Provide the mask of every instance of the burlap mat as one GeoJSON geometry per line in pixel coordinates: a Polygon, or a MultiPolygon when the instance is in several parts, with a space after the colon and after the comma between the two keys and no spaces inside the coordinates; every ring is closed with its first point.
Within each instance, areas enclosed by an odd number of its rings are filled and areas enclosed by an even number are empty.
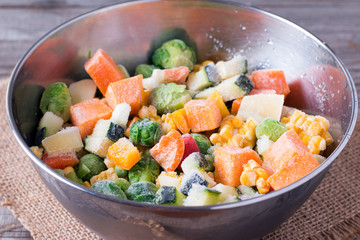
{"type": "MultiPolygon", "coordinates": [[[[283,224],[274,232],[265,237],[265,239],[353,239],[360,236],[360,166],[359,162],[360,150],[360,133],[359,124],[357,124],[356,130],[346,148],[335,162],[330,171],[312,196],[288,221],[283,224]]],[[[30,232],[34,239],[100,239],[70,215],[46,188],[32,166],[29,159],[19,146],[12,134],[6,119],[5,98],[2,97],[0,101],[0,143],[0,153],[1,157],[0,164],[0,194],[9,205],[10,210],[30,232]]],[[[7,82],[0,81],[0,97],[5,95],[7,82]]]]}

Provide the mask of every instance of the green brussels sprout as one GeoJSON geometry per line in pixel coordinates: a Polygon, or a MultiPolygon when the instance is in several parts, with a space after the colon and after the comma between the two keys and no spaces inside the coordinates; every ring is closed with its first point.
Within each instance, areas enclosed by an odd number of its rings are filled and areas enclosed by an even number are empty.
{"type": "Polygon", "coordinates": [[[92,189],[97,192],[102,193],[106,195],[117,197],[123,199],[127,199],[127,198],[124,192],[120,186],[113,181],[109,180],[104,180],[97,182],[91,186],[91,190],[92,189]]]}
{"type": "Polygon", "coordinates": [[[136,182],[140,182],[144,181],[153,182],[153,184],[158,176],[159,176],[160,172],[160,166],[156,160],[150,156],[143,156],[140,161],[135,164],[129,171],[128,176],[129,182],[132,184],[136,182]]]}
{"type": "Polygon", "coordinates": [[[151,91],[150,96],[151,104],[154,105],[157,110],[157,114],[161,115],[166,113],[170,113],[176,110],[183,108],[185,103],[192,99],[190,94],[185,88],[187,87],[184,85],[178,85],[174,83],[170,83],[166,84],[162,84],[157,87],[151,91]]]}
{"type": "Polygon", "coordinates": [[[128,170],[121,168],[117,166],[115,166],[115,172],[118,177],[122,178],[127,177],[128,173],[128,170]]]}
{"type": "Polygon", "coordinates": [[[130,129],[130,133],[129,137],[132,143],[143,146],[148,147],[150,147],[156,144],[159,140],[161,136],[161,125],[155,121],[150,120],[150,119],[146,117],[133,123],[130,129]]]}
{"type": "Polygon", "coordinates": [[[76,172],[78,177],[84,180],[84,181],[88,181],[94,176],[99,174],[103,171],[107,169],[106,165],[105,165],[103,160],[101,158],[94,154],[89,154],[85,155],[79,159],[80,161],[76,172]]]}
{"type": "Polygon", "coordinates": [[[60,117],[66,122],[69,120],[70,116],[71,96],[69,91],[65,83],[57,82],[56,82],[47,87],[44,92],[41,98],[40,104],[40,108],[44,115],[47,111],[53,112],[56,115],[60,117]]]}
{"type": "Polygon", "coordinates": [[[267,118],[265,119],[257,125],[255,132],[257,138],[260,139],[262,135],[264,135],[268,136],[270,140],[274,142],[284,133],[288,130],[284,124],[274,119],[270,118],[267,118]]]}
{"type": "Polygon", "coordinates": [[[154,69],[158,69],[159,67],[152,65],[145,64],[141,64],[137,66],[135,71],[135,75],[143,74],[143,78],[147,78],[151,77],[152,73],[154,69]]]}
{"type": "Polygon", "coordinates": [[[152,60],[155,65],[168,69],[183,66],[185,66],[192,70],[196,62],[196,56],[195,52],[192,48],[188,46],[181,40],[177,39],[173,39],[162,44],[161,48],[156,49],[152,57],[152,60]]]}
{"type": "Polygon", "coordinates": [[[158,188],[155,184],[151,182],[144,181],[142,182],[137,182],[130,185],[126,192],[128,199],[140,202],[151,203],[155,204],[156,191],[157,193],[158,188]]]}
{"type": "Polygon", "coordinates": [[[191,133],[190,135],[192,136],[196,143],[199,149],[202,154],[207,154],[208,149],[211,147],[211,143],[210,141],[205,135],[196,133],[191,133]]]}
{"type": "Polygon", "coordinates": [[[117,178],[119,179],[115,179],[114,181],[117,185],[121,187],[121,188],[124,192],[129,188],[130,184],[125,178],[117,178]]]}

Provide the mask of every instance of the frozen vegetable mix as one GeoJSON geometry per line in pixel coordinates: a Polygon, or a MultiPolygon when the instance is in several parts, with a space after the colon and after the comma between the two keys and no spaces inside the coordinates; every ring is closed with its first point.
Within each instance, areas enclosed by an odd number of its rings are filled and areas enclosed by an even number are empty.
{"type": "Polygon", "coordinates": [[[59,82],[52,84],[43,92],[39,108],[43,114],[37,124],[36,144],[30,148],[35,155],[51,168],[70,180],[99,193],[140,203],[176,206],[197,206],[232,203],[256,197],[281,189],[304,177],[326,160],[323,153],[333,142],[329,120],[322,116],[309,114],[298,109],[287,110],[285,98],[291,93],[283,70],[267,69],[253,71],[247,68],[247,59],[241,55],[215,62],[213,58],[202,62],[196,62],[195,52],[181,40],[175,39],[158,44],[150,62],[138,64],[134,75],[130,75],[123,63],[114,61],[110,54],[100,49],[83,65],[91,78],[86,80],[74,79],[70,93],[66,84],[59,82]],[[96,87],[102,94],[93,95],[96,87]]]}

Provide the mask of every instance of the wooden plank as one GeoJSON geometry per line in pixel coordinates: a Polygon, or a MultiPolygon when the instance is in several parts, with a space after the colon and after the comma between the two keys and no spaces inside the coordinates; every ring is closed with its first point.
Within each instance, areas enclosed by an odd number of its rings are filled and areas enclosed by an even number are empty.
{"type": "MultiPolygon", "coordinates": [[[[0,206],[0,238],[3,239],[31,239],[31,235],[30,234],[22,225],[12,214],[9,209],[8,209],[4,206],[0,206]]],[[[0,202],[4,201],[3,200],[0,196],[0,202]]]]}

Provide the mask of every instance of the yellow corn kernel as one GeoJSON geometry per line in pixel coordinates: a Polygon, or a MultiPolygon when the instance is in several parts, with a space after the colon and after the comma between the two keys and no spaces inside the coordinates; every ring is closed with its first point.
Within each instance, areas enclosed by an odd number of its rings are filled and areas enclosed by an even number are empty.
{"type": "Polygon", "coordinates": [[[234,134],[236,135],[233,135],[231,139],[228,142],[229,145],[233,146],[240,147],[242,148],[244,145],[244,141],[246,140],[244,135],[238,134],[234,134]]]}
{"type": "Polygon", "coordinates": [[[218,144],[219,145],[221,146],[224,145],[225,142],[221,135],[217,133],[213,133],[215,134],[211,134],[210,138],[209,138],[211,143],[214,145],[218,144]]]}
{"type": "Polygon", "coordinates": [[[300,138],[306,146],[307,145],[308,145],[310,141],[311,137],[305,133],[306,132],[300,130],[299,132],[298,130],[298,134],[300,138]]]}
{"type": "Polygon", "coordinates": [[[88,181],[84,181],[84,186],[88,188],[92,187],[91,186],[89,182],[88,181]]]}
{"type": "Polygon", "coordinates": [[[313,154],[317,154],[326,149],[326,146],[331,144],[333,141],[332,137],[328,131],[330,125],[329,121],[325,118],[320,116],[316,116],[308,115],[303,112],[296,110],[289,118],[289,120],[286,126],[289,129],[294,129],[297,133],[306,146],[307,145],[309,149],[313,154]]]}
{"type": "Polygon", "coordinates": [[[315,116],[315,120],[320,123],[322,130],[323,128],[325,132],[326,131],[329,129],[330,125],[329,121],[325,118],[321,116],[315,116]]]}
{"type": "Polygon", "coordinates": [[[303,115],[299,117],[297,121],[296,121],[294,125],[296,126],[294,127],[301,128],[301,126],[306,124],[307,117],[304,115],[303,115]]]}
{"type": "Polygon", "coordinates": [[[285,117],[284,116],[281,120],[281,124],[282,123],[286,124],[289,123],[290,119],[291,118],[285,117]]]}
{"type": "Polygon", "coordinates": [[[40,159],[41,159],[43,155],[43,150],[44,152],[43,148],[41,148],[37,146],[33,146],[29,148],[31,149],[30,150],[40,159]]]}
{"type": "Polygon", "coordinates": [[[106,157],[104,160],[104,164],[108,167],[106,168],[115,168],[116,165],[112,162],[106,157]]]}
{"type": "Polygon", "coordinates": [[[211,63],[214,64],[214,62],[210,60],[205,60],[207,61],[202,62],[201,66],[203,66],[207,65],[211,63]]]}
{"type": "Polygon", "coordinates": [[[260,194],[265,194],[265,193],[269,192],[270,188],[270,184],[262,178],[259,178],[256,182],[256,186],[260,194]]]}
{"type": "Polygon", "coordinates": [[[224,125],[220,130],[219,134],[223,139],[227,141],[227,140],[231,138],[233,134],[233,127],[230,125],[224,125]]]}
{"type": "Polygon", "coordinates": [[[314,136],[319,135],[322,129],[320,123],[314,120],[314,121],[310,123],[310,124],[306,129],[307,134],[311,136],[314,136]]]}
{"type": "Polygon", "coordinates": [[[159,123],[160,124],[164,123],[163,122],[161,119],[161,117],[157,115],[157,116],[150,118],[152,121],[155,121],[159,123]]]}
{"type": "Polygon", "coordinates": [[[73,172],[74,172],[74,171],[73,167],[67,167],[64,169],[63,170],[65,176],[70,173],[73,172]]]}
{"type": "Polygon", "coordinates": [[[114,168],[109,168],[108,170],[104,171],[97,175],[93,176],[90,180],[91,185],[95,184],[95,183],[100,181],[103,180],[114,180],[118,178],[118,177],[115,172],[114,168]]]}
{"type": "Polygon", "coordinates": [[[235,128],[240,129],[238,128],[242,127],[243,123],[243,120],[239,117],[234,117],[232,121],[232,123],[234,127],[235,128]]]}
{"type": "Polygon", "coordinates": [[[309,149],[312,154],[319,154],[320,152],[321,151],[326,149],[326,142],[322,137],[318,136],[313,136],[315,137],[312,137],[308,145],[307,145],[309,149]]]}
{"type": "Polygon", "coordinates": [[[329,132],[327,131],[322,131],[320,134],[320,135],[325,141],[327,146],[328,145],[329,145],[333,143],[333,139],[329,132]]]}
{"type": "Polygon", "coordinates": [[[243,171],[240,177],[240,181],[242,185],[249,186],[255,186],[257,181],[258,177],[255,172],[256,171],[249,170],[251,171],[243,171]]]}
{"type": "Polygon", "coordinates": [[[176,129],[177,129],[177,127],[175,123],[171,117],[172,116],[168,113],[169,114],[163,114],[161,118],[162,122],[160,123],[162,127],[162,133],[165,134],[166,134],[171,131],[169,130],[176,129]]]}
{"type": "Polygon", "coordinates": [[[225,117],[222,121],[220,125],[220,128],[226,125],[231,124],[232,126],[232,122],[235,117],[236,116],[230,115],[229,115],[225,117]]]}
{"type": "Polygon", "coordinates": [[[252,160],[250,160],[245,164],[243,166],[243,171],[251,171],[261,167],[257,162],[251,159],[252,160]]]}
{"type": "Polygon", "coordinates": [[[258,168],[257,168],[254,170],[258,177],[263,179],[266,180],[269,178],[269,174],[262,168],[260,167],[258,168]]]}
{"type": "Polygon", "coordinates": [[[193,72],[189,74],[192,74],[199,71],[202,67],[202,65],[200,64],[195,64],[193,70],[193,72]]]}
{"type": "Polygon", "coordinates": [[[254,147],[256,142],[256,137],[255,130],[257,125],[254,119],[249,118],[245,123],[238,131],[238,133],[243,135],[245,136],[245,140],[243,146],[244,147],[254,147]]]}

